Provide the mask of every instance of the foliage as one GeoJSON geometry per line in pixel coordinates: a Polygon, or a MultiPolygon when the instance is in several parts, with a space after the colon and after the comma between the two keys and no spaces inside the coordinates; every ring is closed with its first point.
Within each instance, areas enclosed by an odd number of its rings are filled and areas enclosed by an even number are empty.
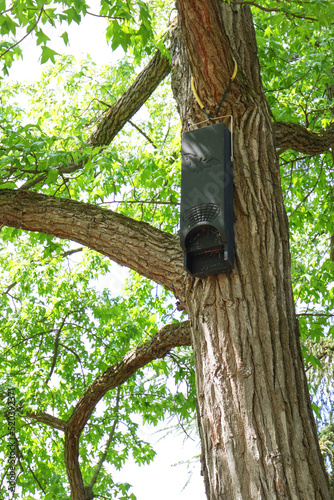
{"type": "MultiPolygon", "coordinates": [[[[44,492],[43,498],[68,498],[69,492],[62,456],[64,443],[62,432],[34,422],[27,414],[47,411],[66,421],[75,403],[93,380],[109,366],[120,360],[131,348],[152,337],[160,325],[172,321],[176,311],[168,293],[137,276],[129,277],[122,295],[115,269],[107,259],[97,254],[43,234],[28,233],[3,227],[0,261],[4,272],[1,278],[2,339],[1,348],[2,381],[10,373],[19,408],[17,421],[21,468],[26,472],[19,475],[18,485],[24,495],[44,492]],[[109,288],[100,289],[99,283],[104,275],[107,282],[114,284],[120,296],[114,296],[109,288]]],[[[99,73],[91,59],[77,64],[72,58],[66,57],[47,69],[40,81],[29,85],[3,85],[2,108],[1,165],[2,187],[19,187],[30,183],[32,190],[112,206],[115,210],[145,220],[152,220],[159,227],[172,232],[177,226],[179,193],[177,180],[180,172],[179,151],[179,129],[167,83],[163,85],[160,94],[146,104],[147,119],[141,123],[139,133],[135,123],[127,126],[109,148],[92,150],[87,140],[95,123],[109,104],[119,97],[136,74],[133,65],[133,57],[123,60],[117,68],[105,67],[99,73]],[[83,158],[87,160],[83,169],[72,175],[64,170],[83,158]],[[19,95],[25,95],[29,103],[28,111],[15,103],[19,95]],[[54,167],[63,166],[62,174],[54,167]],[[161,116],[162,102],[165,110],[161,116]]],[[[171,357],[152,363],[150,368],[140,370],[122,386],[117,412],[115,391],[108,393],[97,408],[80,440],[80,451],[84,481],[90,483],[115,421],[117,425],[105,462],[119,470],[130,455],[140,464],[150,462],[155,454],[150,445],[138,438],[135,415],[154,425],[175,414],[183,426],[194,418],[194,380],[191,351],[182,349],[171,357]]],[[[114,483],[109,468],[103,468],[94,489],[99,494],[114,494],[119,498],[135,498],[128,486],[114,483]]],[[[5,400],[1,420],[5,424],[5,400]]],[[[2,434],[3,445],[7,434],[2,434]]]]}
{"type": "MultiPolygon", "coordinates": [[[[22,494],[33,493],[36,487],[45,493],[45,498],[67,498],[68,490],[63,462],[63,435],[58,429],[46,428],[29,418],[30,414],[46,411],[64,420],[68,418],[76,402],[94,379],[110,365],[114,364],[132,348],[155,333],[157,324],[156,312],[161,311],[160,321],[165,320],[165,294],[152,295],[150,283],[133,285],[134,294],[126,298],[112,297],[110,289],[97,290],[91,282],[107,275],[110,265],[106,259],[92,251],[82,250],[81,259],[72,260],[76,254],[66,255],[67,244],[59,241],[44,241],[36,235],[19,234],[15,238],[15,249],[7,250],[2,246],[1,265],[7,268],[2,280],[1,310],[2,317],[1,364],[11,376],[11,383],[15,386],[18,409],[17,422],[17,436],[19,443],[19,462],[24,474],[19,475],[18,484],[22,489],[22,494]]],[[[139,414],[143,420],[155,425],[169,415],[177,414],[180,421],[188,422],[194,411],[194,387],[191,353],[184,351],[172,358],[154,362],[150,369],[140,370],[122,386],[119,396],[114,391],[108,392],[90,420],[80,442],[80,453],[83,461],[82,470],[84,480],[89,483],[115,422],[117,426],[112,435],[113,446],[108,449],[107,461],[119,470],[131,454],[138,464],[150,462],[155,454],[150,445],[138,438],[134,415],[139,414]],[[187,391],[179,383],[190,373],[187,391]],[[166,384],[167,378],[175,379],[175,389],[171,390],[166,384]]],[[[112,475],[104,470],[99,477],[96,492],[122,491],[123,486],[113,482],[112,475]]],[[[5,426],[5,400],[0,423],[5,426]]],[[[5,432],[1,437],[4,443],[5,432]]]]}
{"type": "MultiPolygon", "coordinates": [[[[19,39],[31,32],[41,49],[41,63],[50,62],[39,81],[31,84],[1,81],[0,188],[29,188],[35,191],[108,206],[125,215],[146,221],[170,233],[177,232],[180,177],[180,130],[168,80],[147,103],[143,111],[128,123],[108,148],[91,148],[89,138],[98,120],[127,88],[156,46],[162,47],[173,4],[159,1],[102,1],[97,14],[106,18],[106,38],[114,51],[118,46],[128,53],[116,65],[98,68],[92,60],[77,62],[72,57],[57,55],[47,34],[47,25],[56,26],[66,45],[71,35],[62,28],[94,12],[83,0],[44,3],[25,0],[8,7],[0,0],[0,55],[5,75],[15,59],[22,56],[19,39]]],[[[41,498],[68,498],[69,490],[63,459],[63,435],[61,431],[41,424],[29,416],[44,410],[66,421],[77,401],[96,376],[121,359],[128,351],[151,337],[160,326],[180,319],[170,295],[132,272],[121,289],[111,274],[117,272],[103,256],[43,234],[29,233],[2,227],[0,247],[1,368],[2,396],[10,374],[18,405],[17,432],[21,473],[17,481],[25,498],[33,498],[37,491],[41,498]],[[116,290],[98,285],[102,277],[105,282],[113,280],[116,290]]],[[[320,441],[332,468],[333,434],[333,349],[321,350],[331,345],[334,333],[333,314],[334,306],[333,261],[330,257],[330,239],[334,234],[334,176],[332,151],[313,157],[286,150],[280,152],[282,185],[291,234],[293,284],[304,354],[321,430],[320,441]]],[[[333,1],[315,0],[296,2],[264,0],[252,3],[264,86],[274,120],[299,122],[315,131],[328,127],[333,120],[334,98],[329,92],[333,82],[333,1]]],[[[80,453],[85,484],[90,482],[110,436],[112,441],[94,489],[97,494],[120,498],[135,498],[128,484],[114,484],[112,470],[121,468],[131,454],[138,463],[148,463],[154,458],[154,449],[138,437],[136,418],[156,425],[168,416],[177,415],[182,427],[193,421],[195,412],[195,386],[191,350],[183,348],[137,372],[120,389],[108,392],[97,407],[80,441],[80,453]]],[[[6,400],[2,397],[0,417],[2,429],[6,428],[6,400]]],[[[0,457],[4,457],[6,430],[0,435],[0,457]]],[[[0,492],[4,495],[5,485],[1,483],[0,492]]]]}
{"type": "Polygon", "coordinates": [[[1,0],[0,5],[0,32],[2,39],[0,43],[0,55],[3,73],[7,74],[14,60],[22,57],[20,42],[30,34],[34,35],[37,45],[41,47],[41,64],[50,61],[54,63],[58,54],[50,45],[51,41],[48,35],[50,26],[56,28],[65,45],[69,44],[70,38],[68,28],[73,22],[79,24],[85,16],[91,16],[100,17],[106,20],[106,39],[110,44],[113,51],[121,46],[124,51],[131,50],[139,63],[143,56],[151,53],[155,43],[155,39],[160,37],[159,24],[152,19],[153,13],[160,12],[170,4],[156,0],[146,2],[139,0],[118,0],[114,2],[102,0],[96,13],[84,0],[77,0],[73,2],[69,0],[59,0],[43,2],[36,0],[23,0],[19,2],[14,2],[7,8],[5,0],[1,0]]]}

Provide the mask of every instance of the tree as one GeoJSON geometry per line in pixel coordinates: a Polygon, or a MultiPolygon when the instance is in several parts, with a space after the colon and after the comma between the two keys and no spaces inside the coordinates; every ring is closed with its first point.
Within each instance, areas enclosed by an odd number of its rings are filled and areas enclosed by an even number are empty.
{"type": "MultiPolygon", "coordinates": [[[[75,137],[63,138],[64,122],[73,120],[70,109],[57,128],[62,131],[61,141],[42,117],[36,117],[36,127],[11,122],[20,119],[5,112],[2,167],[4,183],[0,195],[0,223],[7,227],[44,234],[46,277],[57,264],[54,255],[65,255],[61,243],[51,237],[77,242],[161,285],[177,299],[179,309],[185,310],[190,320],[165,325],[157,334],[112,363],[99,356],[99,374],[89,378],[83,393],[72,387],[73,407],[59,406],[56,417],[46,411],[45,403],[36,401],[36,408],[22,406],[22,419],[43,423],[64,434],[65,464],[73,500],[92,498],[101,493],[96,480],[105,456],[88,483],[82,479],[94,471],[79,463],[79,447],[97,403],[103,398],[115,411],[106,418],[110,446],[120,414],[121,389],[111,398],[110,393],[142,367],[176,347],[192,345],[196,380],[198,424],[202,447],[202,469],[208,499],[309,498],[330,498],[329,484],[319,446],[304,368],[292,286],[288,222],[284,202],[289,212],[293,233],[292,249],[301,251],[300,261],[294,254],[295,291],[299,307],[321,298],[322,309],[301,312],[301,335],[309,325],[315,337],[330,333],[328,319],[334,296],[326,285],[334,274],[327,242],[334,233],[333,221],[329,218],[333,205],[333,176],[331,150],[334,138],[331,113],[332,105],[325,91],[331,80],[330,49],[332,2],[224,1],[177,0],[178,20],[170,25],[171,63],[159,50],[122,96],[104,112],[91,136],[78,133],[85,124],[80,116],[75,137]],[[111,180],[111,164],[120,164],[119,154],[107,147],[170,71],[172,67],[172,86],[184,130],[206,119],[192,89],[191,77],[207,115],[218,117],[233,115],[235,243],[235,266],[232,272],[201,279],[190,277],[184,270],[177,236],[168,225],[168,212],[132,209],[112,211],[97,205],[128,183],[120,167],[116,172],[113,186],[108,188],[103,179],[111,180]],[[303,238],[313,233],[317,248],[302,250],[303,238]],[[297,286],[313,279],[307,293],[297,286]],[[315,271],[308,270],[308,255],[313,257],[315,271]],[[320,215],[315,208],[320,199],[323,209],[320,215]],[[320,325],[313,321],[317,314],[323,319],[320,325]],[[282,183],[278,156],[282,155],[282,183]],[[237,76],[230,81],[236,64],[237,76]],[[224,102],[217,106],[227,88],[224,102]]],[[[95,267],[101,271],[106,262],[94,253],[87,261],[88,271],[77,274],[73,288],[61,279],[54,311],[58,321],[44,328],[52,337],[52,355],[40,354],[36,345],[32,356],[45,359],[39,368],[42,384],[47,386],[56,369],[62,372],[59,347],[80,359],[79,336],[74,347],[59,340],[70,315],[72,326],[81,322],[88,333],[96,328],[85,309],[100,313],[94,304],[96,297],[88,293],[88,274],[95,267]],[[78,290],[76,308],[66,309],[66,302],[73,289],[78,290]]],[[[146,46],[149,55],[154,48],[147,4],[121,2],[112,6],[102,3],[100,15],[112,17],[107,32],[113,47],[132,45],[135,61],[146,46]]],[[[177,154],[159,157],[155,143],[151,140],[153,162],[143,153],[140,163],[135,157],[128,158],[136,170],[132,194],[142,193],[141,184],[148,187],[164,170],[173,175],[177,154]]],[[[106,296],[100,308],[102,319],[97,334],[106,339],[103,323],[107,304],[134,337],[120,336],[119,349],[132,347],[130,340],[139,339],[137,327],[132,330],[123,309],[131,306],[124,301],[112,303],[106,296]]],[[[46,313],[45,306],[34,302],[34,294],[43,295],[43,281],[36,276],[34,285],[19,285],[34,304],[35,326],[46,313]]],[[[160,180],[161,198],[170,211],[177,201],[173,178],[165,176],[160,180]]],[[[29,21],[29,30],[42,37],[37,27],[40,20],[55,19],[56,14],[40,8],[29,21]]],[[[21,322],[21,341],[35,335],[44,340],[44,332],[21,322]]],[[[66,9],[59,19],[69,21],[87,10],[86,4],[66,9]]],[[[133,381],[133,402],[130,411],[145,411],[136,398],[140,387],[133,381]]],[[[42,60],[55,57],[43,37],[42,60]]],[[[7,66],[12,62],[14,43],[3,52],[7,66]]],[[[4,234],[16,243],[19,253],[20,243],[12,230],[4,234]]],[[[16,284],[8,281],[5,299],[16,284]]],[[[31,386],[33,395],[38,393],[36,381],[31,386]]],[[[162,297],[157,309],[162,311],[165,303],[162,297]]],[[[51,390],[54,396],[64,389],[60,387],[51,390]]],[[[3,341],[10,347],[9,332],[3,341]]],[[[35,243],[39,236],[31,236],[29,241],[35,243]]],[[[162,8],[157,1],[150,6],[162,8]]],[[[305,354],[312,358],[304,344],[305,354]]]]}

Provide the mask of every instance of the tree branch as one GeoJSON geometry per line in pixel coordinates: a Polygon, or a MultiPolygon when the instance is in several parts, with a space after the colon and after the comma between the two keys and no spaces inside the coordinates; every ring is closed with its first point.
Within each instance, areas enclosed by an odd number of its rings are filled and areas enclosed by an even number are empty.
{"type": "Polygon", "coordinates": [[[9,47],[4,51],[0,54],[0,58],[2,57],[11,50],[21,43],[24,39],[28,37],[36,27],[38,24],[41,18],[42,14],[44,10],[44,6],[43,5],[39,13],[38,17],[36,21],[32,27],[20,40],[9,47]]]}
{"type": "Polygon", "coordinates": [[[318,21],[318,19],[299,14],[292,12],[288,12],[280,8],[267,8],[260,5],[252,1],[247,1],[241,0],[243,1],[234,1],[233,3],[237,5],[250,5],[255,7],[263,11],[268,12],[278,12],[284,15],[289,18],[290,17],[300,18],[301,19],[314,21],[318,21]]]}
{"type": "Polygon", "coordinates": [[[54,349],[52,363],[49,374],[45,382],[47,385],[52,376],[56,363],[58,354],[59,340],[60,336],[66,320],[68,316],[65,316],[62,321],[61,325],[56,331],[56,335],[54,345],[54,349]]]}
{"type": "Polygon", "coordinates": [[[147,364],[152,360],[166,356],[171,349],[177,346],[191,345],[190,334],[190,321],[184,321],[186,322],[167,325],[155,334],[151,340],[135,348],[125,355],[123,359],[118,363],[110,367],[102,374],[96,378],[79,400],[67,423],[65,434],[65,463],[71,489],[73,500],[79,500],[87,498],[92,492],[89,486],[85,489],[79,463],[79,442],[81,433],[97,404],[108,391],[120,386],[122,384],[139,369],[147,364]]]}
{"type": "Polygon", "coordinates": [[[334,124],[331,124],[327,129],[320,132],[314,132],[300,124],[287,122],[274,122],[273,124],[276,142],[276,147],[286,150],[287,149],[291,149],[304,154],[313,155],[322,153],[334,147],[334,124]]]}
{"type": "Polygon", "coordinates": [[[177,236],[166,233],[146,223],[132,219],[104,208],[68,199],[64,199],[30,192],[22,192],[4,189],[0,191],[0,224],[32,231],[42,232],[56,236],[63,239],[68,239],[91,248],[108,257],[119,264],[130,268],[170,290],[179,298],[185,277],[185,273],[182,263],[182,255],[177,236]]]}
{"type": "Polygon", "coordinates": [[[64,432],[66,428],[67,422],[63,420],[53,416],[45,412],[37,413],[27,412],[24,416],[34,420],[41,423],[45,424],[56,429],[60,430],[64,432]]]}
{"type": "Polygon", "coordinates": [[[110,367],[91,384],[78,402],[71,416],[68,421],[68,428],[75,429],[76,433],[80,433],[87,422],[96,405],[106,393],[122,384],[139,369],[155,359],[165,357],[172,348],[179,346],[187,346],[191,345],[190,332],[190,321],[183,321],[185,322],[170,324],[165,326],[154,335],[152,339],[138,346],[127,353],[121,361],[110,367]]]}
{"type": "Polygon", "coordinates": [[[169,74],[171,67],[169,60],[157,51],[154,56],[145,68],[137,77],[133,83],[129,88],[116,103],[112,105],[102,119],[96,130],[89,139],[89,144],[95,147],[98,146],[108,145],[122,128],[126,122],[130,120],[151,95],[164,78],[169,74]]]}
{"type": "Polygon", "coordinates": [[[326,318],[330,317],[334,317],[334,314],[326,313],[327,312],[321,313],[312,313],[302,312],[295,315],[298,317],[303,316],[318,317],[322,317],[326,318]]]}
{"type": "Polygon", "coordinates": [[[128,121],[132,127],[134,127],[142,136],[146,138],[148,142],[152,145],[154,149],[157,149],[157,147],[156,145],[148,135],[137,125],[133,122],[134,121],[129,120],[128,121]]]}
{"type": "Polygon", "coordinates": [[[74,250],[69,250],[63,253],[62,256],[63,258],[64,256],[64,258],[72,255],[79,252],[82,252],[83,248],[84,247],[79,247],[81,248],[72,249],[74,250]]]}
{"type": "MultiPolygon", "coordinates": [[[[171,66],[168,58],[162,56],[161,52],[157,51],[151,60],[141,73],[136,78],[132,85],[123,94],[117,102],[111,106],[98,125],[96,130],[91,136],[88,141],[90,145],[96,147],[108,145],[124,126],[140,108],[152,94],[157,87],[170,72],[171,66]]],[[[21,191],[27,190],[39,183],[44,182],[50,170],[46,170],[36,177],[23,184],[19,189],[21,191]]],[[[84,162],[82,161],[77,164],[72,164],[63,166],[59,166],[58,171],[59,175],[73,173],[83,168],[84,162]]]]}
{"type": "Polygon", "coordinates": [[[84,387],[86,387],[86,379],[83,367],[82,362],[78,354],[72,349],[68,346],[62,343],[59,343],[59,346],[63,347],[66,350],[72,353],[76,358],[80,366],[81,370],[82,377],[83,379],[84,387]]]}
{"type": "Polygon", "coordinates": [[[118,415],[119,410],[120,392],[120,387],[119,385],[117,392],[115,408],[115,416],[111,430],[108,437],[107,443],[106,443],[104,451],[97,465],[92,479],[89,485],[90,490],[91,489],[93,488],[96,481],[101,470],[103,464],[106,459],[108,450],[114,438],[114,436],[116,428],[119,418],[119,413],[118,415]]]}

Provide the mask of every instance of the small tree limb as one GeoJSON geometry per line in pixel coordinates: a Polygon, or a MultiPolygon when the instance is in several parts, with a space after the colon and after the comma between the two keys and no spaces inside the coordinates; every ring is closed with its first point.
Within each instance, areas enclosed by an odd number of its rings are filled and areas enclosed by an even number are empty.
{"type": "MultiPolygon", "coordinates": [[[[157,51],[151,60],[143,70],[136,78],[128,90],[126,90],[117,102],[110,106],[109,110],[101,119],[96,129],[89,139],[89,145],[96,147],[102,147],[108,145],[124,126],[142,106],[158,86],[170,72],[171,66],[168,58],[162,55],[160,51],[157,51]]],[[[29,189],[39,183],[43,183],[50,171],[47,169],[39,175],[21,185],[19,190],[24,191],[29,189]]],[[[59,175],[73,173],[83,168],[85,162],[81,161],[78,164],[62,165],[58,167],[58,171],[59,175]]]]}
{"type": "Polygon", "coordinates": [[[155,359],[162,358],[166,356],[170,350],[178,346],[187,346],[191,345],[190,330],[190,321],[183,321],[185,322],[166,325],[153,336],[152,339],[133,349],[126,354],[121,361],[110,367],[102,374],[98,376],[79,400],[68,421],[68,427],[78,435],[83,429],[96,405],[106,393],[122,384],[139,369],[155,359]]]}
{"type": "Polygon", "coordinates": [[[119,412],[120,392],[120,385],[117,390],[115,409],[115,416],[112,427],[107,440],[104,451],[97,465],[96,466],[93,477],[88,487],[90,489],[94,488],[94,484],[95,484],[104,462],[106,459],[107,453],[114,438],[114,436],[117,424],[119,419],[119,415],[118,410],[119,412]]]}
{"type": "Polygon", "coordinates": [[[65,316],[62,321],[61,325],[60,326],[56,331],[56,335],[54,343],[54,349],[52,362],[49,374],[47,378],[45,383],[48,384],[49,380],[50,380],[53,373],[54,369],[55,368],[58,354],[59,340],[60,336],[66,320],[67,316],[65,316]]]}
{"type": "Polygon", "coordinates": [[[66,428],[67,422],[63,420],[53,416],[45,412],[35,413],[31,412],[27,412],[24,416],[34,420],[35,421],[45,424],[56,429],[60,430],[64,432],[66,428]]]}

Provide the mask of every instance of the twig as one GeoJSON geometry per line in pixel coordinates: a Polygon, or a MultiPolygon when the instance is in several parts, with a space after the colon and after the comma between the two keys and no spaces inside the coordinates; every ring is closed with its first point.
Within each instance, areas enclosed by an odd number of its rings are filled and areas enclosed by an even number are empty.
{"type": "Polygon", "coordinates": [[[115,410],[116,415],[106,444],[105,449],[100,460],[99,461],[97,465],[92,479],[88,487],[91,490],[96,482],[98,475],[100,472],[103,464],[106,459],[107,453],[110,446],[113,440],[116,428],[119,418],[119,406],[121,386],[118,386],[117,390],[115,410]]]}
{"type": "Polygon", "coordinates": [[[78,354],[73,350],[69,347],[61,343],[59,343],[59,347],[60,346],[72,353],[76,358],[78,361],[80,365],[82,375],[84,384],[85,389],[87,385],[86,382],[85,374],[83,368],[81,360],[78,354]]]}
{"type": "Polygon", "coordinates": [[[180,205],[180,203],[179,202],[157,201],[152,200],[148,201],[142,200],[113,200],[115,201],[97,203],[99,204],[97,205],[111,204],[116,203],[120,203],[120,204],[124,203],[143,204],[148,204],[167,205],[180,205]]]}
{"type": "Polygon", "coordinates": [[[67,257],[75,253],[80,252],[83,250],[83,247],[81,247],[79,248],[67,251],[62,254],[62,257],[67,257]]]}
{"type": "Polygon", "coordinates": [[[27,34],[17,42],[11,46],[2,53],[1,52],[0,57],[4,56],[5,54],[21,43],[24,39],[30,35],[35,28],[39,22],[41,18],[42,14],[44,10],[44,5],[41,9],[37,20],[33,26],[27,34]]]}
{"type": "Polygon", "coordinates": [[[307,72],[300,77],[299,77],[295,80],[289,85],[288,86],[274,89],[267,89],[269,90],[264,89],[264,92],[267,93],[275,92],[280,91],[286,90],[292,87],[296,83],[306,77],[306,76],[311,70],[310,68],[307,72]]]}
{"type": "Polygon", "coordinates": [[[5,355],[13,349],[21,344],[25,344],[30,340],[41,335],[43,335],[47,333],[50,333],[55,330],[52,329],[51,330],[47,330],[45,331],[39,332],[29,337],[25,337],[20,341],[15,344],[12,344],[7,350],[3,352],[3,355],[5,355]]]}
{"type": "Polygon", "coordinates": [[[296,316],[308,316],[312,317],[316,316],[321,317],[334,317],[334,314],[322,313],[308,313],[304,312],[306,313],[297,313],[296,316]]]}
{"type": "Polygon", "coordinates": [[[66,314],[64,318],[63,318],[61,326],[58,328],[54,344],[54,350],[52,363],[50,371],[45,383],[48,384],[49,380],[50,380],[53,373],[55,367],[58,354],[59,341],[60,335],[65,323],[67,316],[66,314]]]}
{"type": "Polygon", "coordinates": [[[266,12],[277,12],[282,13],[288,17],[290,15],[297,18],[314,21],[318,21],[318,19],[305,16],[291,12],[288,13],[283,11],[279,8],[267,8],[250,1],[235,1],[234,4],[244,5],[246,4],[251,5],[262,10],[266,12]]]}
{"type": "Polygon", "coordinates": [[[118,17],[103,15],[101,15],[89,12],[90,11],[85,12],[89,15],[94,16],[92,17],[104,18],[116,20],[123,20],[124,22],[125,18],[123,17],[118,17]]]}
{"type": "MultiPolygon", "coordinates": [[[[140,127],[130,120],[127,121],[141,134],[148,140],[150,144],[152,144],[155,149],[158,149],[154,142],[150,138],[140,127]]],[[[107,103],[106,102],[96,98],[91,101],[92,103],[95,99],[96,100],[105,106],[109,108],[113,107],[107,103]]],[[[89,103],[88,107],[85,109],[87,110],[91,103],[89,103]]]]}
{"type": "Polygon", "coordinates": [[[2,15],[6,13],[11,11],[13,8],[13,3],[9,8],[1,12],[0,11],[0,15],[2,15]]]}
{"type": "Polygon", "coordinates": [[[3,292],[1,293],[5,294],[9,294],[10,290],[17,285],[17,282],[15,282],[13,283],[7,287],[7,289],[3,292]]]}
{"type": "Polygon", "coordinates": [[[292,212],[290,215],[290,218],[308,198],[313,192],[317,186],[319,182],[322,173],[323,167],[323,165],[321,165],[321,167],[319,175],[314,185],[311,190],[307,193],[303,199],[292,212]]]}
{"type": "Polygon", "coordinates": [[[144,136],[155,149],[158,149],[154,142],[150,139],[150,138],[140,127],[130,120],[127,121],[140,133],[140,134],[144,136]]]}
{"type": "Polygon", "coordinates": [[[331,111],[333,111],[334,109],[333,105],[332,107],[328,107],[317,109],[312,110],[307,112],[307,114],[317,113],[330,110],[331,111]]]}
{"type": "MultiPolygon", "coordinates": [[[[21,459],[21,458],[24,459],[23,455],[20,449],[18,440],[15,436],[16,446],[16,448],[18,452],[18,453],[17,457],[20,468],[23,473],[25,472],[25,470],[22,464],[21,459]]],[[[45,496],[46,492],[44,488],[43,488],[35,474],[30,465],[30,463],[27,459],[26,461],[27,465],[33,477],[44,494],[45,496]]]]}

